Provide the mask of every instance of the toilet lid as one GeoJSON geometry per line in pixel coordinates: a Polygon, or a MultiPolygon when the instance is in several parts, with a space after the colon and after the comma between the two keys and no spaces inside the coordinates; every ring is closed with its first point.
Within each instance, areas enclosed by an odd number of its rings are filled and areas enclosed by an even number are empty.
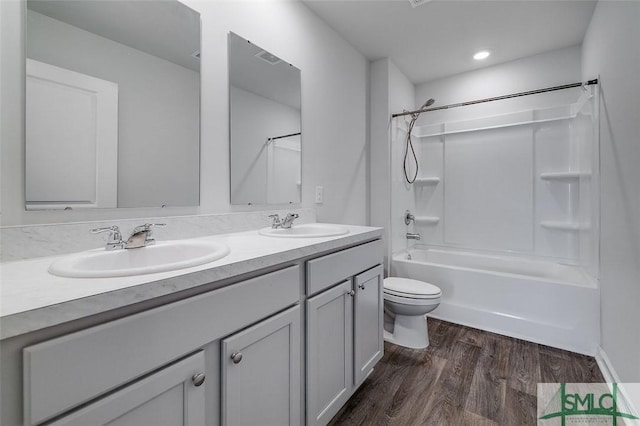
{"type": "Polygon", "coordinates": [[[384,291],[390,294],[394,294],[400,296],[415,298],[433,298],[441,296],[441,290],[435,285],[425,282],[411,279],[395,277],[389,277],[384,279],[384,291]]]}

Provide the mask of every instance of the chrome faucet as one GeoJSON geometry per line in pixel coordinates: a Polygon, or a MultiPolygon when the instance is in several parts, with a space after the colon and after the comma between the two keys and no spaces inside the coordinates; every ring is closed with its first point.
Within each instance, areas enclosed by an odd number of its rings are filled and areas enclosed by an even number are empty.
{"type": "Polygon", "coordinates": [[[278,214],[274,214],[267,216],[270,218],[272,218],[272,229],[277,229],[281,227],[282,227],[282,223],[280,219],[278,214]]]}
{"type": "Polygon", "coordinates": [[[272,219],[272,229],[276,229],[281,228],[286,229],[290,229],[293,223],[293,221],[299,217],[299,214],[295,213],[288,213],[286,217],[281,220],[278,214],[274,214],[267,216],[272,219]]]}
{"type": "Polygon", "coordinates": [[[295,213],[288,213],[284,220],[283,220],[281,224],[282,228],[286,229],[290,229],[293,223],[293,221],[299,217],[299,214],[295,213]]]}
{"type": "Polygon", "coordinates": [[[152,235],[152,231],[151,228],[155,226],[163,226],[167,225],[162,223],[154,224],[148,223],[143,225],[137,226],[133,229],[132,233],[124,244],[124,248],[127,249],[139,248],[155,244],[155,240],[152,235]]]}
{"type": "Polygon", "coordinates": [[[105,249],[105,250],[130,249],[143,247],[150,245],[155,244],[155,240],[152,236],[151,227],[156,226],[165,226],[165,224],[144,224],[134,228],[129,238],[125,242],[122,238],[121,232],[118,226],[114,226],[91,229],[90,232],[96,234],[106,232],[110,232],[105,249]]]}
{"type": "Polygon", "coordinates": [[[97,228],[91,229],[90,232],[94,234],[109,232],[109,234],[105,250],[110,251],[110,250],[123,249],[125,244],[122,239],[122,235],[120,231],[119,227],[114,225],[115,226],[97,228]]]}
{"type": "Polygon", "coordinates": [[[420,240],[420,234],[416,233],[407,233],[406,236],[407,239],[412,240],[420,240]]]}

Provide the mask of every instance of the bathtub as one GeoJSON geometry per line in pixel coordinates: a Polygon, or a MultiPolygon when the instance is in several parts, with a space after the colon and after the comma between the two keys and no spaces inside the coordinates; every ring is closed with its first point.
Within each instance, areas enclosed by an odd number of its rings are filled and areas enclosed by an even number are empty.
{"type": "Polygon", "coordinates": [[[393,254],[391,264],[391,275],[416,279],[437,285],[442,291],[442,303],[428,316],[580,353],[594,355],[599,344],[599,290],[596,282],[579,267],[543,260],[518,256],[486,254],[464,251],[428,248],[409,250],[393,254]]]}

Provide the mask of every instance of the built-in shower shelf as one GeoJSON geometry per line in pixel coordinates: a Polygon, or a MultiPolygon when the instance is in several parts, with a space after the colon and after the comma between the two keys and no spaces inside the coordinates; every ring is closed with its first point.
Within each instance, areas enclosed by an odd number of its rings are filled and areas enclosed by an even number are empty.
{"type": "Polygon", "coordinates": [[[548,172],[540,174],[540,178],[544,180],[566,182],[570,182],[579,180],[581,178],[591,178],[591,172],[573,171],[566,171],[564,172],[548,172]]]}
{"type": "Polygon", "coordinates": [[[429,225],[433,225],[437,224],[440,220],[440,218],[435,216],[416,216],[415,218],[415,222],[416,224],[429,225]]]}
{"type": "Polygon", "coordinates": [[[422,185],[435,185],[439,183],[441,178],[437,177],[425,177],[423,178],[417,178],[414,182],[415,184],[422,185]]]}
{"type": "Polygon", "coordinates": [[[581,226],[578,222],[549,221],[543,221],[539,224],[544,228],[552,230],[571,231],[578,231],[582,229],[589,229],[589,226],[581,226]]]}

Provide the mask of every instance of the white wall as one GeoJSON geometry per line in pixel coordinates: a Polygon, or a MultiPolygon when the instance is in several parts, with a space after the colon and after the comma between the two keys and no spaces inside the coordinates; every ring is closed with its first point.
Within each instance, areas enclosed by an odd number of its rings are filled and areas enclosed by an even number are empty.
{"type": "Polygon", "coordinates": [[[640,205],[640,167],[640,50],[637,45],[640,38],[640,2],[599,1],[597,5],[583,44],[583,70],[585,78],[600,74],[601,97],[600,112],[601,190],[601,236],[600,259],[601,303],[601,345],[610,360],[615,371],[623,382],[640,382],[640,334],[637,329],[640,319],[640,205]]]}
{"type": "Polygon", "coordinates": [[[299,2],[258,2],[184,1],[201,14],[202,26],[201,73],[202,77],[201,108],[201,203],[199,208],[135,209],[85,212],[25,212],[23,171],[24,45],[23,35],[24,4],[16,0],[0,1],[2,109],[1,143],[2,225],[110,219],[115,218],[225,212],[250,208],[232,208],[229,203],[229,186],[227,33],[233,31],[300,68],[302,73],[303,192],[302,207],[314,207],[315,185],[324,185],[324,203],[317,208],[318,221],[360,224],[367,222],[367,90],[368,64],[365,58],[299,2]]]}
{"type": "MultiPolygon", "coordinates": [[[[102,79],[118,84],[118,207],[183,206],[198,205],[199,192],[199,124],[200,74],[191,70],[27,9],[28,33],[27,42],[27,54],[29,58],[102,79]]],[[[75,159],[59,159],[72,164],[75,159]]]]}
{"type": "MultiPolygon", "coordinates": [[[[394,208],[394,204],[403,205],[407,204],[397,199],[392,199],[392,187],[404,187],[402,176],[398,174],[398,169],[391,164],[390,158],[392,150],[401,149],[401,143],[397,142],[392,146],[392,135],[395,135],[396,129],[390,117],[392,113],[411,107],[415,104],[414,91],[414,86],[387,57],[371,63],[370,74],[370,133],[371,137],[370,154],[371,171],[370,176],[370,209],[371,225],[385,227],[384,239],[387,244],[387,257],[390,253],[390,247],[388,243],[392,238],[401,241],[406,240],[402,233],[403,229],[391,227],[391,220],[399,221],[404,211],[399,208],[394,208]],[[395,232],[392,237],[391,230],[395,232]]],[[[393,189],[393,197],[403,197],[404,193],[393,189]]]]}
{"type": "MultiPolygon", "coordinates": [[[[402,157],[405,149],[404,138],[406,133],[399,131],[398,122],[404,120],[396,118],[390,122],[391,166],[391,209],[390,213],[391,223],[391,242],[393,250],[415,244],[406,239],[406,232],[417,232],[413,224],[407,227],[404,222],[404,213],[407,208],[415,213],[415,199],[408,190],[410,186],[405,179],[402,164],[398,159],[402,157]]],[[[415,92],[415,87],[401,71],[391,62],[389,68],[389,101],[390,115],[410,108],[416,103],[415,92]]]]}
{"type": "MultiPolygon", "coordinates": [[[[423,83],[416,86],[416,108],[430,98],[436,99],[433,107],[520,92],[581,81],[581,50],[579,45],[540,54],[423,83]]],[[[504,101],[494,102],[423,114],[416,125],[471,118],[535,108],[564,103],[576,97],[575,92],[569,91],[551,92],[543,95],[527,96],[504,101]]]]}

